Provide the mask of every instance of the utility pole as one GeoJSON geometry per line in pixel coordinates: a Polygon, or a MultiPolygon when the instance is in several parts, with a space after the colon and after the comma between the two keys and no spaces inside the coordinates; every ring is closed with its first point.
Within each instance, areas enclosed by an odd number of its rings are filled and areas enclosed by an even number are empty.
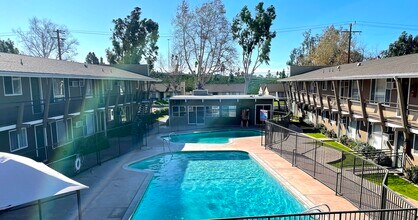
{"type": "Polygon", "coordinates": [[[361,31],[352,31],[352,23],[350,23],[349,26],[349,31],[341,31],[343,32],[347,32],[349,33],[348,52],[348,63],[350,63],[351,49],[351,43],[352,37],[352,33],[361,33],[361,31]]]}
{"type": "Polygon", "coordinates": [[[60,31],[58,28],[56,31],[57,35],[58,47],[58,52],[59,60],[62,60],[61,46],[60,31]]]}

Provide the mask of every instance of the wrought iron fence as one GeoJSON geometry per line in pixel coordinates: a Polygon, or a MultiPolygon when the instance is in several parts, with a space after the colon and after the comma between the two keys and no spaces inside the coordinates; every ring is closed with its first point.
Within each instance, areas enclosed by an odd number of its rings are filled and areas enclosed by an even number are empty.
{"type": "Polygon", "coordinates": [[[353,204],[360,209],[367,210],[402,209],[415,210],[414,213],[410,212],[407,216],[415,216],[416,208],[400,196],[391,190],[386,186],[388,170],[383,167],[378,165],[371,161],[354,154],[340,150],[324,141],[321,141],[289,129],[273,122],[267,120],[265,132],[265,147],[276,152],[293,165],[307,173],[333,190],[337,195],[341,195],[353,204]]]}
{"type": "Polygon", "coordinates": [[[261,216],[242,217],[226,218],[221,218],[224,219],[232,220],[243,219],[263,219],[286,220],[313,220],[311,219],[320,220],[364,220],[369,219],[392,220],[400,219],[405,220],[415,220],[417,209],[385,209],[383,210],[366,210],[350,211],[332,212],[310,213],[288,214],[277,215],[261,216]]]}

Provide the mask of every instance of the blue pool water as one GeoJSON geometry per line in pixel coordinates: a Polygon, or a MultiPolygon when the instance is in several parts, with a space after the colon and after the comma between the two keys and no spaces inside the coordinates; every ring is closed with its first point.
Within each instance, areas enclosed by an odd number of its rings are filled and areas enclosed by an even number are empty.
{"type": "Polygon", "coordinates": [[[135,169],[154,171],[154,176],[133,216],[133,219],[201,219],[243,216],[294,213],[304,211],[303,207],[299,201],[271,176],[254,160],[246,152],[229,151],[225,152],[182,152],[171,154],[162,154],[128,166],[135,169]]]}
{"type": "Polygon", "coordinates": [[[263,134],[261,131],[253,130],[225,130],[223,131],[219,131],[201,132],[193,133],[179,134],[168,136],[161,136],[165,139],[169,139],[171,142],[182,143],[218,143],[216,144],[228,143],[230,138],[248,137],[253,136],[259,136],[263,134]]]}

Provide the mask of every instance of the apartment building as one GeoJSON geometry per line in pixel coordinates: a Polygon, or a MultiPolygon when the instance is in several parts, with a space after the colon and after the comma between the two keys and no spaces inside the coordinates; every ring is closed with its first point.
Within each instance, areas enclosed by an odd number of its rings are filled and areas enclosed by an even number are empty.
{"type": "Polygon", "coordinates": [[[307,119],[316,125],[323,125],[328,129],[332,130],[339,136],[346,135],[353,139],[368,143],[378,149],[388,149],[394,152],[404,152],[412,158],[418,154],[418,54],[373,60],[337,66],[325,67],[281,80],[279,81],[284,83],[291,110],[294,114],[307,119]]]}
{"type": "Polygon", "coordinates": [[[157,81],[149,77],[110,66],[85,64],[81,63],[48,59],[19,55],[0,53],[0,151],[18,154],[30,157],[39,161],[48,162],[56,150],[74,152],[74,140],[90,136],[100,132],[105,134],[110,129],[123,125],[132,121],[143,106],[148,99],[148,92],[151,82],[157,81]]]}

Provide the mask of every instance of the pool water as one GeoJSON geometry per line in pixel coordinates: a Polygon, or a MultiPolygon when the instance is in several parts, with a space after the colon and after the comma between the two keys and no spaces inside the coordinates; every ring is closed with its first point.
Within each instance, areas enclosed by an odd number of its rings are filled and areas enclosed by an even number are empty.
{"type": "Polygon", "coordinates": [[[201,132],[193,133],[179,134],[167,136],[162,136],[163,139],[168,139],[172,142],[181,143],[215,143],[219,144],[228,143],[230,138],[250,137],[253,136],[260,136],[263,134],[261,131],[253,130],[226,130],[222,131],[201,132]]]}
{"type": "Polygon", "coordinates": [[[133,219],[201,219],[229,217],[277,214],[294,213],[303,211],[304,207],[299,201],[271,176],[254,160],[246,152],[232,151],[225,152],[182,152],[158,155],[137,163],[131,164],[130,168],[153,171],[154,176],[132,218],[133,219]]]}

